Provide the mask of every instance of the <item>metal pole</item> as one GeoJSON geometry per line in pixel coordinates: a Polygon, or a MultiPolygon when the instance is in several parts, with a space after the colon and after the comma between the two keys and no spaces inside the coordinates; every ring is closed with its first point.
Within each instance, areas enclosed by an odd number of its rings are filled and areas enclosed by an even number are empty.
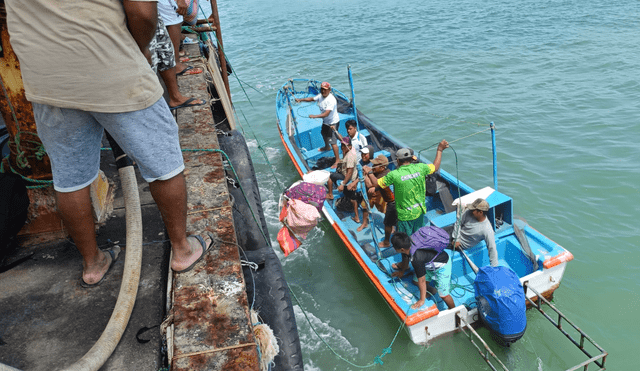
{"type": "Polygon", "coordinates": [[[491,134],[492,143],[493,161],[493,168],[494,190],[498,192],[498,187],[497,166],[497,153],[496,148],[495,131],[495,127],[494,122],[490,122],[491,134]]]}
{"type": "Polygon", "coordinates": [[[348,65],[348,75],[350,84],[352,99],[352,105],[356,123],[357,123],[357,128],[361,130],[359,123],[355,100],[355,96],[353,80],[350,65],[348,65]]]}

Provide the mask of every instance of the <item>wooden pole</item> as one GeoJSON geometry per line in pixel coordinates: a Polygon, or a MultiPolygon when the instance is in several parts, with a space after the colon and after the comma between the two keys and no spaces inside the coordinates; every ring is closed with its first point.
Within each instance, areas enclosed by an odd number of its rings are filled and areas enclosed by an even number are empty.
{"type": "Polygon", "coordinates": [[[229,85],[226,62],[223,44],[221,31],[218,12],[217,5],[217,0],[210,0],[212,11],[213,24],[215,28],[216,32],[215,32],[217,40],[219,56],[219,61],[220,61],[222,76],[227,92],[230,100],[231,98],[230,89],[229,85]]]}

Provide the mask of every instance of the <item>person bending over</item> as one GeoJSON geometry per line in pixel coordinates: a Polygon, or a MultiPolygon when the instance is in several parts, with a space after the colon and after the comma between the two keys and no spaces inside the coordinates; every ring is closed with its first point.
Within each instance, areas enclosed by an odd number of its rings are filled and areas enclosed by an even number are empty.
{"type": "Polygon", "coordinates": [[[434,295],[437,293],[450,309],[455,307],[455,303],[450,295],[450,285],[452,264],[448,254],[444,251],[438,252],[434,249],[417,246],[412,243],[412,239],[404,232],[397,232],[391,238],[391,242],[395,250],[403,255],[403,261],[399,264],[394,264],[393,268],[398,270],[392,273],[392,277],[402,277],[410,260],[418,280],[417,286],[420,292],[420,299],[410,307],[413,309],[418,309],[425,303],[427,290],[434,295]],[[432,281],[436,287],[430,286],[432,281]]]}
{"type": "Polygon", "coordinates": [[[459,229],[453,233],[454,239],[457,235],[456,248],[467,249],[477,245],[480,241],[484,240],[486,244],[490,260],[490,264],[494,267],[498,266],[498,256],[495,241],[495,237],[493,228],[487,217],[487,213],[489,209],[489,205],[487,201],[481,198],[477,198],[472,204],[466,206],[462,216],[459,229]]]}

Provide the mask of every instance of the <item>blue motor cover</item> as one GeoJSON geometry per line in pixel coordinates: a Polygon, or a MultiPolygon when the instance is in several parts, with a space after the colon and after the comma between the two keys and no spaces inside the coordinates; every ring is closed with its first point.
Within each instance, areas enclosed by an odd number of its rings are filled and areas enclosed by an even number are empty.
{"type": "Polygon", "coordinates": [[[526,301],[523,288],[516,273],[508,267],[500,266],[496,267],[487,266],[479,268],[474,284],[475,294],[479,313],[481,318],[490,329],[505,340],[513,342],[522,336],[526,327],[526,301]],[[514,339],[509,339],[514,335],[518,336],[514,339]]]}

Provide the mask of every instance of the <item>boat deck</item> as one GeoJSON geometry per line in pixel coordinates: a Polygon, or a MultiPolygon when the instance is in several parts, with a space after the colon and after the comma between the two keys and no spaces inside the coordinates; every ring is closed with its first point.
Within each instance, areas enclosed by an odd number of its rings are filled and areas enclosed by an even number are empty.
{"type": "MultiPolygon", "coordinates": [[[[183,149],[198,149],[184,153],[188,194],[188,231],[192,233],[208,231],[221,240],[191,272],[174,276],[169,269],[169,244],[159,212],[150,194],[148,185],[138,176],[143,222],[143,251],[141,275],[137,298],[128,326],[114,352],[100,370],[159,370],[165,362],[162,348],[167,345],[174,370],[259,370],[259,360],[250,321],[244,280],[237,247],[231,207],[221,154],[200,149],[217,149],[216,124],[209,106],[179,109],[177,117],[183,149]],[[167,342],[158,328],[168,313],[173,319],[167,342]],[[137,335],[144,327],[148,330],[137,335]]],[[[34,245],[22,245],[12,261],[14,265],[0,274],[0,363],[20,369],[45,370],[65,368],[80,359],[98,339],[110,317],[116,301],[122,277],[126,251],[124,203],[112,153],[104,150],[101,157],[101,167],[111,183],[116,185],[110,218],[97,230],[98,245],[102,248],[118,244],[123,250],[105,282],[97,288],[85,289],[79,285],[82,268],[81,256],[70,240],[34,245]]],[[[179,77],[181,92],[185,95],[209,99],[207,88],[212,76],[201,74],[179,77]]],[[[200,52],[197,45],[189,47],[189,52],[194,56],[200,52]]]]}

